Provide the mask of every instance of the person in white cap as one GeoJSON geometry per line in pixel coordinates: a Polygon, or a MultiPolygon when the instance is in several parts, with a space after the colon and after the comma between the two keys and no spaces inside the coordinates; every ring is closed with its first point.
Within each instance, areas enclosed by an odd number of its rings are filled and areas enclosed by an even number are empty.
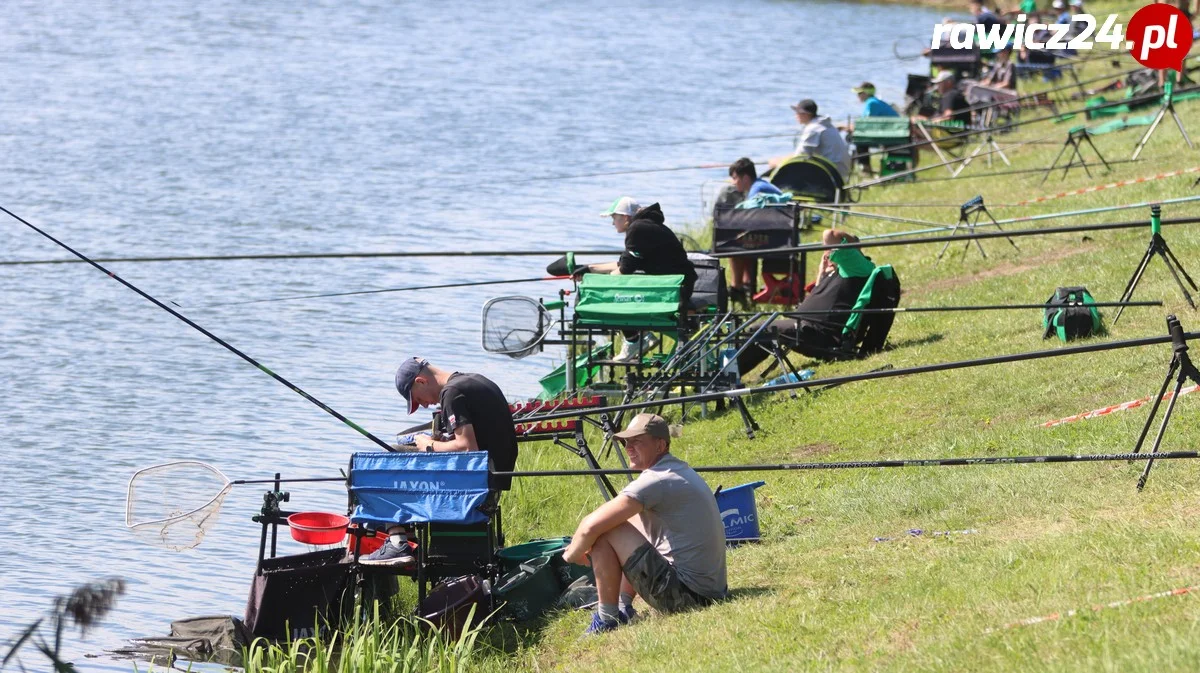
{"type": "Polygon", "coordinates": [[[704,607],[727,594],[727,576],[725,535],[721,516],[714,497],[706,482],[686,463],[670,453],[671,436],[665,419],[645,412],[634,417],[626,430],[615,435],[628,452],[631,469],[642,473],[618,495],[583,518],[562,557],[568,562],[593,567],[599,602],[587,634],[599,634],[630,622],[636,615],[631,603],[638,594],[654,609],[668,613],[704,607]]]}
{"type": "MultiPolygon", "coordinates": [[[[633,274],[639,272],[649,275],[670,275],[679,274],[685,277],[680,293],[681,311],[687,308],[697,277],[697,273],[679,239],[673,231],[665,225],[665,218],[658,202],[642,208],[630,196],[617,198],[601,217],[611,217],[615,230],[625,236],[624,251],[618,261],[584,266],[578,270],[587,273],[633,274]]],[[[660,343],[652,333],[643,334],[636,330],[622,330],[626,342],[614,360],[622,362],[635,362],[660,343]]]]}

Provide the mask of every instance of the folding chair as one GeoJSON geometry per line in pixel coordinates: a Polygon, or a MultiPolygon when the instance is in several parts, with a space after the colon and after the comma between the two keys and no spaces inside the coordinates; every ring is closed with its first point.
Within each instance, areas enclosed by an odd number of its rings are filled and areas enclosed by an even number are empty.
{"type": "Polygon", "coordinates": [[[411,527],[417,547],[417,563],[414,570],[359,565],[355,556],[355,573],[380,572],[412,576],[417,583],[419,601],[424,599],[428,585],[440,579],[470,574],[496,580],[500,571],[495,552],[504,545],[498,495],[490,486],[488,453],[482,452],[408,453],[355,453],[350,460],[348,485],[351,509],[350,518],[362,531],[383,530],[396,525],[411,527]]]}
{"type": "Polygon", "coordinates": [[[878,148],[884,149],[880,167],[880,176],[886,176],[912,169],[913,155],[910,145],[912,132],[909,119],[905,117],[860,117],[854,120],[853,140],[860,155],[871,149],[878,148]],[[889,150],[889,148],[901,146],[901,149],[889,150]]]}
{"type": "MultiPolygon", "coordinates": [[[[820,347],[794,340],[781,341],[781,345],[807,356],[828,361],[859,359],[881,351],[894,320],[895,312],[883,311],[882,312],[860,313],[851,312],[833,347],[820,347]]],[[[864,309],[893,309],[898,306],[901,290],[899,279],[892,265],[882,265],[875,268],[868,277],[851,310],[864,309]]]]}
{"type": "MultiPolygon", "coordinates": [[[[765,205],[759,208],[718,208],[714,210],[713,229],[713,251],[717,253],[737,252],[796,246],[799,241],[801,207],[791,204],[765,205]]],[[[802,254],[763,254],[761,275],[765,288],[754,295],[753,300],[758,303],[781,304],[795,304],[803,298],[802,281],[805,271],[802,254]]]]}

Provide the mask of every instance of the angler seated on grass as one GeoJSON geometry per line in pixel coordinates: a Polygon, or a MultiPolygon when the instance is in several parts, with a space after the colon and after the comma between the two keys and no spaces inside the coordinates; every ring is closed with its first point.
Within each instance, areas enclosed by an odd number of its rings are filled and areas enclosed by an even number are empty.
{"type": "MultiPolygon", "coordinates": [[[[600,216],[610,217],[616,232],[624,235],[624,251],[618,261],[589,265],[578,269],[577,273],[631,274],[641,272],[650,275],[669,275],[680,274],[685,277],[680,293],[681,310],[688,306],[698,275],[679,239],[665,224],[663,212],[657,203],[642,208],[630,197],[620,197],[600,216]]],[[[625,342],[620,353],[613,359],[622,362],[636,362],[660,342],[652,333],[643,334],[637,330],[622,330],[625,342]]]]}
{"type": "MultiPolygon", "coordinates": [[[[439,404],[441,413],[436,416],[438,427],[433,428],[433,434],[418,433],[402,439],[397,449],[404,451],[446,452],[453,451],[487,451],[494,471],[513,471],[518,453],[514,421],[507,399],[496,384],[479,374],[452,372],[435,367],[425,359],[413,357],[406,360],[398,367],[395,377],[395,388],[407,402],[410,416],[419,408],[439,404]]],[[[388,528],[389,540],[378,550],[359,561],[368,565],[409,565],[416,562],[407,544],[404,526],[388,528]]],[[[511,487],[511,477],[493,477],[492,489],[507,490],[511,487]]]]}
{"type": "Polygon", "coordinates": [[[624,446],[632,469],[642,473],[616,497],[583,518],[563,556],[567,562],[593,567],[599,601],[587,634],[599,634],[630,622],[637,615],[631,603],[638,594],[655,610],[670,613],[707,606],[727,595],[725,532],[715,499],[706,482],[684,462],[670,453],[670,433],[666,421],[655,414],[640,414],[634,417],[625,431],[614,435],[624,446]]]}
{"type": "MultiPolygon", "coordinates": [[[[817,271],[817,275],[810,291],[802,302],[795,307],[797,311],[814,312],[794,319],[779,318],[772,322],[758,338],[773,341],[783,348],[835,350],[841,346],[842,332],[850,316],[849,310],[853,308],[875,266],[858,248],[841,248],[825,252],[817,271]]],[[[738,356],[738,370],[743,377],[772,355],[766,348],[753,343],[738,356]]],[[[831,229],[824,232],[822,239],[824,245],[858,242],[858,238],[844,231],[831,229]]],[[[749,335],[754,333],[755,325],[746,328],[749,335]]]]}

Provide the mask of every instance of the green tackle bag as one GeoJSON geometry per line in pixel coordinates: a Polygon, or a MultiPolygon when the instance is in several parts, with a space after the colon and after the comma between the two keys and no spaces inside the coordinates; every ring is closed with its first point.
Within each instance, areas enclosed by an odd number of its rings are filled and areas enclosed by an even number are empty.
{"type": "Polygon", "coordinates": [[[1085,337],[1103,333],[1103,328],[1099,311],[1093,305],[1094,299],[1085,287],[1059,287],[1046,303],[1043,319],[1044,339],[1054,335],[1064,342],[1077,338],[1085,337]]]}

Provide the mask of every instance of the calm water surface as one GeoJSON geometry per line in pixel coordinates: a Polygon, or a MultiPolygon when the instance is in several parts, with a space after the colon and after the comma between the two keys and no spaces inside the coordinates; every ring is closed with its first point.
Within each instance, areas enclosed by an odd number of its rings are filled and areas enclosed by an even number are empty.
{"type": "MultiPolygon", "coordinates": [[[[790,103],[809,96],[840,118],[857,106],[848,87],[871,78],[888,101],[901,99],[905,72],[922,66],[893,59],[892,40],[925,33],[941,13],[921,9],[817,2],[674,0],[419,3],[410,1],[238,2],[8,0],[0,5],[4,94],[0,99],[0,203],[91,256],[509,248],[619,248],[620,239],[597,213],[619,194],[662,203],[670,224],[697,222],[702,185],[724,178],[723,171],[684,171],[570,180],[529,179],[760,158],[787,152],[790,138],[698,143],[688,141],[792,132],[790,103]]],[[[330,475],[371,443],[178,321],[85,265],[0,268],[0,640],[6,640],[77,584],[118,574],[130,589],[106,624],[68,648],[84,670],[130,670],[128,662],[84,658],[135,636],[162,635],[175,617],[241,612],[255,562],[257,535],[250,518],[262,501],[257,488],[234,489],[216,527],[196,550],[177,553],[143,545],[123,528],[125,486],[133,470],[172,459],[212,462],[232,478],[330,475]]],[[[489,297],[510,293],[550,296],[550,284],[382,295],[211,308],[204,305],[279,296],[538,275],[550,259],[390,260],[335,260],[112,264],[113,270],[158,298],[177,302],[185,313],[381,437],[421,420],[405,416],[391,382],[395,364],[410,353],[492,377],[513,397],[533,394],[556,352],[514,361],[481,352],[478,309],[489,297]]],[[[29,229],[6,218],[0,220],[0,259],[41,259],[66,255],[29,229]]],[[[315,510],[344,507],[344,491],[292,488],[294,499],[315,510]]]]}

